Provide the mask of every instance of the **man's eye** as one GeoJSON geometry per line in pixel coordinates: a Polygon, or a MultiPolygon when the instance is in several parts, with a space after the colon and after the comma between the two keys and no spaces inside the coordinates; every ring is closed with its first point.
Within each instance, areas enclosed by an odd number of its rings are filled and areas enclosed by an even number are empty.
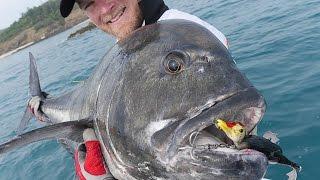
{"type": "Polygon", "coordinates": [[[83,9],[85,10],[89,7],[95,2],[93,1],[87,1],[89,2],[85,2],[84,6],[83,4],[83,9]]]}

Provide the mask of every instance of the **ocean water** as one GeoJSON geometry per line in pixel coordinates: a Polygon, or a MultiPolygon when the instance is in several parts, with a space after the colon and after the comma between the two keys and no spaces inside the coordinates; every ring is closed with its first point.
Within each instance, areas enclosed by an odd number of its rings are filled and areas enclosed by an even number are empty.
{"type": "MultiPolygon", "coordinates": [[[[215,26],[227,36],[230,44],[230,50],[240,70],[246,74],[249,79],[263,94],[268,104],[267,112],[259,126],[259,134],[269,131],[277,133],[280,140],[280,144],[288,158],[300,164],[303,169],[298,175],[298,179],[318,179],[320,154],[320,62],[320,4],[320,0],[286,0],[266,1],[258,0],[254,1],[244,0],[198,0],[192,1],[182,0],[178,1],[166,0],[169,7],[181,10],[198,16],[215,26]]],[[[0,143],[5,141],[15,136],[15,130],[19,123],[28,98],[28,52],[31,51],[36,57],[43,90],[53,95],[58,95],[74,88],[78,82],[84,80],[88,77],[99,60],[116,41],[99,30],[90,31],[70,40],[66,40],[69,33],[75,30],[72,29],[33,45],[19,52],[0,60],[0,143]]],[[[45,141],[32,144],[0,156],[0,179],[33,179],[71,179],[75,177],[72,157],[55,141],[45,141]]],[[[265,178],[274,179],[287,179],[286,175],[291,169],[285,166],[277,165],[270,165],[265,178]]],[[[29,130],[45,125],[33,120],[28,126],[29,130]]]]}

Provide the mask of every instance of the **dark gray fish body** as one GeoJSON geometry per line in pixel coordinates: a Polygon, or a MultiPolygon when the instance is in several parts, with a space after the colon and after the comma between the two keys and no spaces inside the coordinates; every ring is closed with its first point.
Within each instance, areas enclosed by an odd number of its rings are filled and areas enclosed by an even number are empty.
{"type": "Polygon", "coordinates": [[[94,119],[94,128],[102,146],[104,156],[110,170],[116,179],[261,179],[266,172],[268,160],[262,153],[255,151],[248,152],[227,148],[209,149],[207,144],[223,143],[225,136],[212,125],[212,120],[220,118],[240,121],[250,133],[261,119],[265,110],[265,104],[262,96],[236,67],[228,51],[220,41],[211,33],[203,27],[192,22],[181,20],[169,20],[140,28],[128,38],[117,43],[105,56],[88,80],[73,91],[58,98],[44,99],[41,108],[44,114],[54,123],[89,118],[94,119]],[[203,141],[191,139],[195,133],[201,134],[203,141]]]}

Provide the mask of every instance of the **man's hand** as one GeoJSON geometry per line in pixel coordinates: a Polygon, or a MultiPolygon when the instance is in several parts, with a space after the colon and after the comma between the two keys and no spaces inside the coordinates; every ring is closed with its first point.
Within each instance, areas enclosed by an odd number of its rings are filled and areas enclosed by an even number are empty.
{"type": "Polygon", "coordinates": [[[110,174],[108,167],[105,165],[99,142],[95,135],[94,130],[90,128],[89,128],[84,131],[83,135],[84,143],[80,144],[76,150],[75,151],[75,165],[76,173],[80,180],[112,180],[116,179],[110,174]]]}
{"type": "MultiPolygon", "coordinates": [[[[102,153],[101,152],[100,143],[96,137],[93,129],[88,128],[83,132],[83,136],[84,142],[79,145],[75,151],[75,165],[76,173],[80,180],[116,180],[109,171],[108,167],[105,165],[102,153]]],[[[45,117],[40,108],[41,104],[41,98],[38,96],[34,96],[29,100],[28,104],[28,108],[31,113],[35,116],[37,120],[44,122],[46,118],[45,117]]]]}
{"type": "Polygon", "coordinates": [[[31,98],[28,103],[28,107],[30,112],[35,116],[37,120],[44,122],[45,121],[45,117],[43,113],[41,112],[40,108],[41,102],[41,98],[39,96],[35,96],[31,98]]]}

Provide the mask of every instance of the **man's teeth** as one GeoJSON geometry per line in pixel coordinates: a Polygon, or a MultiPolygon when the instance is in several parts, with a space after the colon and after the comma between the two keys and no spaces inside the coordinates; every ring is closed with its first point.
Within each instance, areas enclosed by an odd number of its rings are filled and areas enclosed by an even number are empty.
{"type": "Polygon", "coordinates": [[[123,12],[122,12],[117,16],[115,16],[117,17],[110,21],[112,22],[112,23],[116,21],[117,20],[122,16],[123,12]]]}
{"type": "Polygon", "coordinates": [[[120,12],[115,15],[117,16],[115,16],[109,21],[108,22],[108,23],[112,23],[115,22],[120,19],[120,18],[123,14],[125,10],[125,8],[124,8],[119,11],[120,12]]]}

